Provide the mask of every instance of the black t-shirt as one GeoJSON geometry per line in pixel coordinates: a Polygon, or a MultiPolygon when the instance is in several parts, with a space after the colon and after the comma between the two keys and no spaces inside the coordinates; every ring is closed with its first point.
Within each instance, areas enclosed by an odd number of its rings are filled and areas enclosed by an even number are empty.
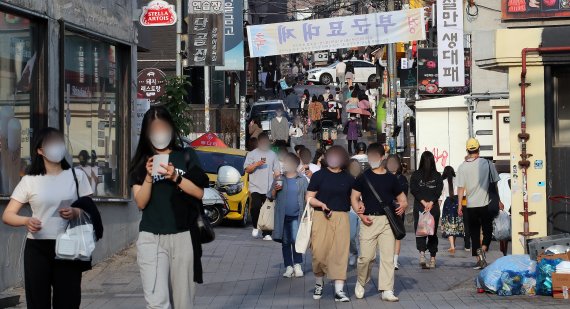
{"type": "Polygon", "coordinates": [[[365,214],[373,213],[379,213],[379,215],[384,215],[383,205],[380,204],[373,193],[370,189],[365,177],[366,176],[371,183],[378,194],[381,198],[384,204],[394,207],[394,203],[393,202],[399,194],[403,192],[397,177],[391,173],[387,172],[384,174],[376,174],[371,169],[367,170],[355,180],[353,187],[354,190],[361,192],[363,201],[365,206],[365,214]]]}
{"type": "Polygon", "coordinates": [[[318,200],[326,204],[328,208],[334,211],[350,211],[350,197],[352,186],[354,179],[348,172],[344,171],[337,173],[333,173],[327,167],[315,172],[311,178],[307,191],[317,192],[316,197],[318,200]]]}

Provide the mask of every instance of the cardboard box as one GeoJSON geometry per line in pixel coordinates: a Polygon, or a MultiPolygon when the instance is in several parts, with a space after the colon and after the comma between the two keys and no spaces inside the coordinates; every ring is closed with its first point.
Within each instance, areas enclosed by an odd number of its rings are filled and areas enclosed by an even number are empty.
{"type": "Polygon", "coordinates": [[[570,261],[570,252],[565,253],[552,255],[539,254],[537,261],[539,262],[544,258],[552,260],[557,259],[561,259],[565,261],[570,261]]]}
{"type": "Polygon", "coordinates": [[[553,273],[552,275],[553,293],[553,297],[557,299],[561,299],[570,300],[570,274],[561,274],[553,273]]]}

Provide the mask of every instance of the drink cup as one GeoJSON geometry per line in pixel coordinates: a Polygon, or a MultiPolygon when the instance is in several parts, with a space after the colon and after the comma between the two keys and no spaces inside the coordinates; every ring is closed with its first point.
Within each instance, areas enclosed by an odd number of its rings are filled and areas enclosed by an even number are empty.
{"type": "Polygon", "coordinates": [[[153,156],[153,162],[152,175],[155,176],[160,175],[159,172],[163,173],[167,171],[162,167],[161,164],[168,165],[169,161],[169,155],[167,154],[158,154],[153,156]]]}

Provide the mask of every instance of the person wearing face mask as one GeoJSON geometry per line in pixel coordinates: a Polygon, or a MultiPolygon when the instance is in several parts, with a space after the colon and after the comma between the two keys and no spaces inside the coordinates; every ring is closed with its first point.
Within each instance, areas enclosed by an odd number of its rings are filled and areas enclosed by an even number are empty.
{"type": "Polygon", "coordinates": [[[322,297],[325,275],[334,282],[335,302],[349,302],[350,300],[344,290],[344,284],[346,280],[349,254],[350,236],[350,226],[348,213],[350,209],[350,194],[354,179],[346,170],[349,158],[345,149],[337,144],[328,149],[325,155],[326,166],[312,175],[307,191],[307,198],[314,209],[313,221],[311,233],[312,265],[316,281],[313,296],[316,301],[322,297]]]}
{"type": "Polygon", "coordinates": [[[209,186],[209,179],[202,169],[198,157],[192,148],[184,148],[177,128],[169,112],[163,107],[151,107],[143,117],[140,139],[129,169],[130,184],[136,205],[142,212],[142,218],[139,227],[139,235],[136,243],[137,257],[147,308],[192,308],[195,295],[195,283],[203,283],[202,274],[200,232],[196,219],[205,214],[201,202],[205,188],[209,186]],[[166,157],[168,163],[164,162],[156,166],[154,161],[166,157]],[[186,198],[181,201],[177,192],[185,193],[186,198]]]}
{"type": "Polygon", "coordinates": [[[282,244],[282,251],[285,269],[283,276],[287,278],[296,277],[298,278],[304,275],[301,265],[303,261],[302,254],[295,252],[295,240],[299,225],[300,216],[305,205],[305,195],[307,190],[308,182],[304,176],[297,172],[297,168],[300,163],[300,159],[294,153],[286,153],[284,160],[284,172],[282,178],[273,182],[272,189],[268,194],[268,198],[275,200],[274,227],[272,236],[273,240],[282,244]]]}
{"type": "MultiPolygon", "coordinates": [[[[386,169],[397,177],[401,188],[404,194],[407,196],[409,192],[409,184],[407,179],[402,173],[403,169],[400,158],[397,154],[390,154],[385,161],[386,163],[386,169]]],[[[395,250],[394,261],[395,269],[398,270],[400,266],[398,261],[401,248],[401,240],[396,240],[396,245],[395,250]]],[[[403,221],[405,219],[405,212],[401,216],[403,221]]]]}
{"type": "Polygon", "coordinates": [[[371,273],[378,251],[380,252],[380,260],[378,289],[381,293],[382,301],[395,302],[399,300],[394,294],[394,279],[395,269],[393,260],[395,244],[395,237],[386,215],[385,205],[390,206],[390,210],[399,215],[403,214],[407,207],[407,198],[403,192],[396,176],[386,170],[382,164],[385,153],[384,147],[376,142],[369,145],[367,152],[370,168],[356,179],[352,188],[351,200],[352,208],[359,216],[361,220],[360,229],[360,253],[357,264],[357,282],[355,286],[355,296],[360,299],[364,297],[365,285],[371,280],[371,273]],[[397,209],[392,201],[398,200],[397,209]],[[379,195],[381,201],[376,197],[375,192],[379,195]],[[363,204],[359,203],[362,198],[363,204]]]}
{"type": "Polygon", "coordinates": [[[307,179],[309,181],[313,174],[319,170],[320,170],[320,166],[317,165],[312,162],[311,151],[307,148],[303,148],[299,151],[299,155],[301,162],[299,169],[299,172],[303,174],[307,179]]]}
{"type": "Polygon", "coordinates": [[[329,100],[329,96],[331,95],[331,91],[329,86],[326,86],[325,89],[325,93],[324,91],[323,96],[324,102],[328,102],[329,100]]]}
{"type": "Polygon", "coordinates": [[[80,213],[79,209],[70,207],[77,199],[78,195],[82,197],[92,195],[93,191],[86,174],[77,168],[75,173],[77,180],[77,187],[70,164],[64,159],[67,153],[63,133],[53,128],[46,128],[35,134],[35,139],[32,155],[32,162],[27,173],[21,180],[13,192],[10,200],[2,216],[3,222],[14,227],[25,226],[28,232],[24,250],[24,277],[27,308],[33,309],[58,308],[79,308],[81,301],[81,286],[82,272],[86,266],[79,261],[63,260],[55,258],[56,237],[65,231],[69,219],[77,217],[80,213]],[[31,216],[23,216],[18,214],[25,204],[29,204],[32,212],[31,216]]]}
{"type": "Polygon", "coordinates": [[[278,109],[276,112],[276,116],[272,119],[270,124],[271,138],[275,144],[283,145],[284,144],[286,145],[289,138],[289,124],[288,120],[284,115],[283,109],[278,109]]]}
{"type": "MultiPolygon", "coordinates": [[[[253,228],[252,233],[252,237],[257,238],[261,235],[257,225],[261,208],[266,199],[266,195],[270,191],[274,178],[280,175],[280,164],[276,154],[269,148],[271,147],[268,135],[264,132],[259,135],[257,148],[252,151],[247,153],[244,164],[245,172],[249,174],[249,184],[251,215],[253,228]]],[[[271,231],[263,231],[263,240],[271,240],[271,231]]]]}

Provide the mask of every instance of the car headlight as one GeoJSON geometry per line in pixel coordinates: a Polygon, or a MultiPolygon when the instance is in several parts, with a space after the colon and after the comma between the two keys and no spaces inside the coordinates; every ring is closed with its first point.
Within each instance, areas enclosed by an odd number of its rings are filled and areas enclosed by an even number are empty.
{"type": "Polygon", "coordinates": [[[240,183],[229,185],[219,186],[218,184],[217,188],[220,192],[224,192],[228,195],[230,196],[238,194],[243,190],[243,184],[241,181],[240,183]]]}

